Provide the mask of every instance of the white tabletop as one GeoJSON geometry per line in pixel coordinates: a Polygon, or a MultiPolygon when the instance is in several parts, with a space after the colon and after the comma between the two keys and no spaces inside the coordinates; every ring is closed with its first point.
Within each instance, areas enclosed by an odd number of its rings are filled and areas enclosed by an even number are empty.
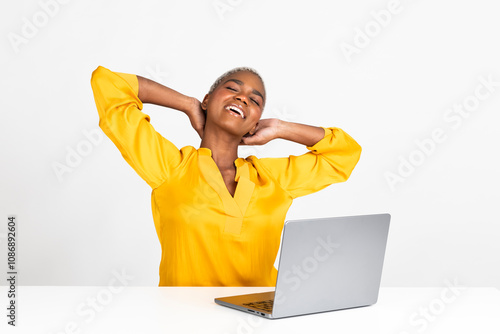
{"type": "MultiPolygon", "coordinates": [[[[366,307],[274,320],[268,320],[215,304],[214,297],[218,297],[273,290],[269,288],[249,288],[227,287],[222,288],[170,287],[43,287],[19,286],[16,313],[16,328],[7,325],[7,309],[2,305],[2,333],[44,333],[48,334],[71,333],[224,333],[307,333],[311,332],[338,333],[402,334],[425,333],[500,333],[500,290],[493,288],[452,288],[448,287],[428,288],[381,288],[377,304],[366,307]]],[[[2,304],[7,306],[7,287],[1,286],[2,304]]]]}

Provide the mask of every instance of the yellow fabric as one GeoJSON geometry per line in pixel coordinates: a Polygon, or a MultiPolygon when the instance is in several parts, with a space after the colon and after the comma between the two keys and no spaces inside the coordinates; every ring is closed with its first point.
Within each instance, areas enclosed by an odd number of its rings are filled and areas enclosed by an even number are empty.
{"type": "Polygon", "coordinates": [[[93,72],[91,82],[99,115],[99,126],[118,148],[127,162],[152,188],[151,202],[155,227],[162,249],[161,261],[159,270],[160,286],[275,286],[277,272],[273,265],[279,246],[281,232],[286,214],[294,198],[318,191],[333,183],[346,181],[360,158],[361,148],[349,135],[339,128],[324,128],[326,136],[302,155],[279,158],[258,158],[254,156],[235,160],[237,187],[233,198],[227,189],[217,166],[211,157],[211,149],[187,146],[180,149],[159,134],[150,123],[150,117],[142,112],[143,105],[138,96],[138,81],[136,75],[114,72],[100,66],[93,72]]]}

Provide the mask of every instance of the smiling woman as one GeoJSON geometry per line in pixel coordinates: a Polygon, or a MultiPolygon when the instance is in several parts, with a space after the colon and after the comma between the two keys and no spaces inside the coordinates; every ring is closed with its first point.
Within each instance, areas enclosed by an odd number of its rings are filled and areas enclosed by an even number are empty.
{"type": "Polygon", "coordinates": [[[261,119],[266,97],[263,81],[256,72],[246,69],[226,73],[217,80],[201,102],[155,82],[137,75],[115,72],[100,66],[93,72],[91,83],[100,120],[99,125],[120,151],[127,162],[152,188],[151,197],[154,223],[162,249],[159,286],[274,286],[277,272],[273,265],[279,246],[281,232],[286,214],[294,199],[320,190],[332,184],[347,180],[360,157],[361,147],[346,133],[337,127],[319,127],[273,119],[261,119]],[[144,103],[155,104],[185,112],[201,139],[200,147],[186,146],[180,149],[157,132],[150,123],[150,117],[142,111],[144,103]],[[310,151],[302,155],[277,158],[237,157],[238,145],[262,145],[277,138],[293,141],[306,146],[310,151]]]}

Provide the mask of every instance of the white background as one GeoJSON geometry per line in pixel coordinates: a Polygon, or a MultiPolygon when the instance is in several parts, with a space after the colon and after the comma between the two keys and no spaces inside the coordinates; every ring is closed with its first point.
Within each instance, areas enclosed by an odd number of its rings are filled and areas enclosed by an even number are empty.
{"type": "MultiPolygon", "coordinates": [[[[161,250],[152,219],[149,187],[127,164],[113,143],[101,132],[90,84],[91,73],[99,64],[114,71],[138,74],[156,80],[185,94],[201,99],[217,76],[234,66],[253,66],[264,78],[269,98],[263,116],[321,126],[340,126],[363,147],[361,159],[348,181],[296,200],[286,218],[338,216],[387,212],[392,215],[382,286],[444,286],[446,279],[468,286],[500,286],[500,231],[498,214],[499,192],[499,125],[500,86],[478,89],[486,97],[479,101],[474,95],[482,77],[500,83],[499,7],[494,0],[456,1],[402,0],[391,7],[391,1],[252,1],[248,0],[160,1],[41,1],[11,1],[0,10],[2,116],[1,121],[0,266],[6,268],[6,228],[8,215],[17,215],[18,224],[19,285],[105,285],[117,270],[133,275],[132,286],[157,286],[161,250]],[[480,103],[466,117],[448,113],[449,109],[466,101],[480,103]],[[391,188],[387,173],[399,174],[403,160],[415,163],[391,188]],[[441,128],[441,142],[426,146],[427,154],[415,142],[426,142],[441,128]],[[340,47],[348,44],[358,52],[347,55],[340,47]],[[58,175],[54,167],[64,165],[71,170],[58,175]],[[380,13],[389,7],[397,9],[388,17],[380,13]],[[68,157],[80,150],[80,161],[68,157]],[[91,133],[92,144],[84,132],[91,133]]],[[[146,104],[145,110],[156,130],[178,146],[199,146],[200,140],[183,113],[146,104]]],[[[262,147],[240,149],[240,156],[280,156],[305,153],[305,147],[278,139],[262,147]]]]}

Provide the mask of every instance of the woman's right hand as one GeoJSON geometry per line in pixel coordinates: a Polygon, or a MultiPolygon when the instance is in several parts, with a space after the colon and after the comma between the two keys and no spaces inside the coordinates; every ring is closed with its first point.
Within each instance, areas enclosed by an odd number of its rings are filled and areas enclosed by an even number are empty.
{"type": "Polygon", "coordinates": [[[202,139],[203,137],[205,122],[205,115],[201,107],[200,101],[195,98],[180,93],[172,89],[154,81],[137,75],[138,83],[139,84],[138,95],[139,99],[144,103],[149,103],[181,111],[185,113],[189,118],[192,126],[197,132],[202,139]]]}
{"type": "Polygon", "coordinates": [[[193,97],[192,100],[192,105],[190,109],[185,112],[189,119],[192,126],[199,135],[201,139],[203,139],[204,129],[206,119],[204,111],[201,107],[201,102],[197,99],[193,97]]]}

